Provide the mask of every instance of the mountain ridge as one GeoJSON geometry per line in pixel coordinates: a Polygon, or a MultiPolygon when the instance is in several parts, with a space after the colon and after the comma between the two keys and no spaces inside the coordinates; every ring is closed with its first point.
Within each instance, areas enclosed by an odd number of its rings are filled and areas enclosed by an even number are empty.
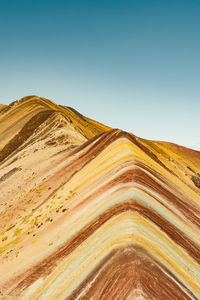
{"type": "MultiPolygon", "coordinates": [[[[44,105],[50,105],[49,108],[53,106],[55,110],[56,107],[58,111],[59,111],[59,108],[61,108],[61,112],[63,108],[67,114],[67,112],[73,113],[72,112],[81,118],[82,120],[92,122],[92,124],[97,124],[105,131],[112,129],[112,128],[95,120],[89,118],[83,115],[75,109],[72,107],[63,105],[59,105],[55,104],[52,100],[34,95],[28,95],[30,96],[26,96],[18,100],[16,100],[7,105],[5,104],[0,104],[0,110],[4,110],[0,112],[0,117],[1,115],[1,114],[5,113],[10,110],[9,109],[14,107],[18,105],[26,102],[30,100],[40,101],[44,103],[44,105]]],[[[196,151],[199,152],[199,150],[195,148],[195,149],[172,142],[165,141],[151,140],[140,138],[142,140],[147,140],[150,142],[163,143],[167,143],[172,145],[176,145],[177,147],[184,148],[188,149],[192,151],[196,151]]]]}
{"type": "Polygon", "coordinates": [[[13,143],[13,149],[0,161],[0,264],[2,272],[0,274],[0,293],[3,299],[86,299],[104,300],[153,299],[198,299],[200,295],[200,243],[199,239],[200,223],[200,157],[198,152],[172,143],[145,140],[123,130],[111,128],[90,119],[67,107],[62,107],[37,97],[31,96],[14,104],[0,115],[0,152],[15,139],[18,144],[13,143]]]}

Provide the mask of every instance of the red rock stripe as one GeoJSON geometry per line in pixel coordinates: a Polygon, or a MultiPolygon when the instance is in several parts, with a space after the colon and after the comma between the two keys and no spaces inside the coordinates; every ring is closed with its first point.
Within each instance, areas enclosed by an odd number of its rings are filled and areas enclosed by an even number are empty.
{"type": "Polygon", "coordinates": [[[135,290],[135,296],[139,296],[141,291],[145,299],[161,299],[165,300],[178,299],[184,300],[193,299],[197,299],[176,277],[161,264],[152,257],[151,256],[146,249],[134,245],[124,248],[115,249],[105,258],[101,262],[72,294],[64,300],[73,300],[77,299],[84,300],[90,299],[101,300],[118,300],[125,299],[134,299],[132,294],[135,290]],[[91,285],[87,290],[87,285],[91,283],[91,285]]]}
{"type": "Polygon", "coordinates": [[[52,272],[56,264],[61,260],[68,255],[77,247],[90,236],[100,227],[107,221],[113,217],[117,215],[126,211],[135,211],[137,212],[155,224],[173,240],[177,244],[186,250],[190,256],[196,260],[200,265],[200,249],[195,243],[191,241],[181,232],[175,227],[154,211],[139,204],[134,200],[130,200],[125,203],[120,204],[113,206],[99,216],[86,226],[71,239],[57,249],[53,254],[46,258],[38,264],[24,272],[24,273],[13,279],[12,283],[8,282],[8,286],[15,285],[9,295],[20,295],[23,291],[25,289],[38,279],[46,276],[51,272],[52,272]]]}

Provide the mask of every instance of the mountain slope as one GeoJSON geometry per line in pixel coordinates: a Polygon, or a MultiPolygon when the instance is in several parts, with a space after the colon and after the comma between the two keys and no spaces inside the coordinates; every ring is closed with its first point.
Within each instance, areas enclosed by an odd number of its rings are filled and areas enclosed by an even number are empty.
{"type": "Polygon", "coordinates": [[[0,110],[1,110],[7,106],[3,104],[0,104],[0,110]]]}
{"type": "Polygon", "coordinates": [[[1,143],[3,150],[25,125],[24,133],[25,137],[12,147],[12,151],[2,159],[0,169],[0,196],[1,256],[0,291],[3,299],[59,299],[200,299],[200,185],[200,153],[171,143],[148,141],[117,129],[111,129],[101,124],[81,116],[72,109],[58,106],[40,98],[25,98],[7,109],[2,113],[1,143]],[[46,113],[33,121],[34,127],[29,130],[31,119],[42,112],[46,113]],[[9,136],[5,138],[5,130],[9,136]]]}
{"type": "Polygon", "coordinates": [[[15,150],[29,138],[37,127],[50,118],[52,114],[56,114],[62,116],[70,126],[74,128],[74,132],[82,135],[86,139],[90,138],[97,134],[101,133],[102,131],[109,130],[109,127],[103,125],[87,118],[78,113],[73,109],[57,105],[51,101],[46,99],[35,96],[29,96],[24,98],[23,98],[18,101],[14,102],[0,110],[0,121],[1,125],[0,132],[0,146],[1,152],[0,161],[4,160],[8,156],[11,154],[13,149],[15,150]]]}

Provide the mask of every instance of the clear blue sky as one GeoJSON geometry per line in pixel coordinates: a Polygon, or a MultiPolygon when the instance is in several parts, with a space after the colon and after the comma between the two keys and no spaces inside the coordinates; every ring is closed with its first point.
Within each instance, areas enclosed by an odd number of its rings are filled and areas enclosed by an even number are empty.
{"type": "Polygon", "coordinates": [[[23,1],[1,0],[0,5],[0,103],[7,104],[24,96],[34,94],[54,100],[56,103],[71,106],[86,115],[114,127],[121,128],[142,137],[151,139],[166,140],[188,146],[200,145],[200,0],[184,0],[129,0],[90,0],[55,1],[47,0],[27,0],[23,1]]]}

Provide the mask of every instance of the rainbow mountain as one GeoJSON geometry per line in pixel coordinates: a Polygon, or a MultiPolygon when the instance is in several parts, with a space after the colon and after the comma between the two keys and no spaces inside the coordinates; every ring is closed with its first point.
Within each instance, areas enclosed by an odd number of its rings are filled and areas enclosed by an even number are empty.
{"type": "Polygon", "coordinates": [[[200,152],[171,143],[145,140],[123,130],[111,128],[84,116],[72,108],[55,104],[51,101],[37,96],[27,96],[8,105],[0,105],[0,299],[54,299],[107,300],[200,299],[200,152]]]}

